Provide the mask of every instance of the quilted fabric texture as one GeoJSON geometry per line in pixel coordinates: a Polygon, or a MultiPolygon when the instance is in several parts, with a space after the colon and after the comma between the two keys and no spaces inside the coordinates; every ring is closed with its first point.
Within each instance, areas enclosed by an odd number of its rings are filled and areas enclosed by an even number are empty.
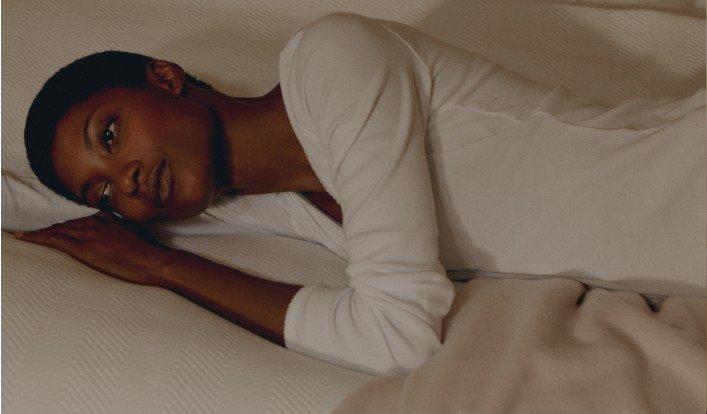
{"type": "MultiPolygon", "coordinates": [[[[2,408],[13,413],[216,413],[237,412],[308,413],[329,411],[348,394],[372,377],[306,357],[275,345],[166,290],[126,283],[91,270],[62,253],[39,246],[31,247],[3,232],[2,325],[2,408]]],[[[237,236],[180,236],[171,245],[186,248],[253,274],[272,279],[286,279],[304,284],[318,282],[334,285],[345,283],[344,262],[321,246],[293,239],[269,235],[244,234],[237,236]]]]}
{"type": "Polygon", "coordinates": [[[632,96],[686,95],[705,83],[704,7],[700,18],[668,13],[664,10],[699,13],[698,2],[641,0],[613,1],[615,10],[602,3],[602,8],[585,7],[591,0],[568,5],[551,2],[500,0],[397,0],[393,1],[341,0],[324,2],[277,0],[246,2],[223,0],[184,1],[176,0],[26,0],[6,3],[3,8],[2,122],[3,126],[2,162],[4,170],[29,173],[22,140],[25,116],[34,95],[46,79],[60,67],[79,57],[99,50],[120,49],[138,52],[177,62],[190,72],[228,93],[245,96],[262,94],[277,83],[277,56],[289,36],[300,27],[330,12],[345,11],[410,24],[444,40],[466,48],[526,77],[548,84],[562,84],[579,96],[615,103],[632,96]]]}

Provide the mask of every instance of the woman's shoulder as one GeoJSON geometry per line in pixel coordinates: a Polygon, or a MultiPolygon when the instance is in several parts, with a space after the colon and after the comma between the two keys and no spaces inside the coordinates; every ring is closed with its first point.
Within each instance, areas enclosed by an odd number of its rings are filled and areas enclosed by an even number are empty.
{"type": "Polygon", "coordinates": [[[327,121],[342,121],[360,101],[360,95],[372,96],[376,87],[389,77],[389,73],[407,73],[408,68],[419,65],[409,47],[398,37],[375,19],[348,13],[334,13],[323,17],[306,26],[292,36],[280,54],[279,61],[279,77],[284,104],[296,134],[301,140],[315,142],[323,152],[330,144],[313,135],[330,125],[327,121]]]}
{"type": "Polygon", "coordinates": [[[316,38],[322,37],[321,40],[332,39],[349,39],[354,35],[359,35],[353,37],[369,36],[377,31],[381,29],[374,19],[352,13],[338,12],[326,15],[314,21],[301,29],[305,37],[316,38]]]}
{"type": "Polygon", "coordinates": [[[281,55],[281,60],[298,60],[317,65],[337,65],[342,59],[346,61],[352,59],[362,60],[381,59],[395,55],[395,50],[400,50],[404,53],[409,52],[400,38],[394,35],[391,30],[377,20],[363,16],[349,13],[334,13],[321,17],[293,34],[281,55]],[[290,49],[289,53],[285,52],[290,49]]]}

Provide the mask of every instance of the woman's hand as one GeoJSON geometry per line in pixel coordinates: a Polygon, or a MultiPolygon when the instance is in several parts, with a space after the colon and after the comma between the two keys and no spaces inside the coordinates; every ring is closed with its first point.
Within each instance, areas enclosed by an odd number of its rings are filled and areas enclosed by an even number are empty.
{"type": "Polygon", "coordinates": [[[157,242],[143,229],[105,211],[90,216],[69,221],[42,229],[28,232],[12,232],[17,239],[51,247],[63,251],[84,264],[101,272],[131,283],[154,286],[162,286],[160,271],[170,250],[157,242]]]}

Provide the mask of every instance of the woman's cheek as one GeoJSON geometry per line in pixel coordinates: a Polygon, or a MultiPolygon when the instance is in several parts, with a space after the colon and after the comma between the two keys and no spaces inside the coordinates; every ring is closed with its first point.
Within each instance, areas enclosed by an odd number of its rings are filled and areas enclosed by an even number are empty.
{"type": "Polygon", "coordinates": [[[173,188],[175,200],[184,209],[193,210],[201,207],[210,200],[208,195],[213,191],[214,183],[214,177],[209,165],[205,163],[198,164],[193,162],[179,171],[182,174],[175,174],[175,188],[173,188]]]}
{"type": "Polygon", "coordinates": [[[156,207],[142,203],[136,200],[131,200],[131,202],[121,203],[115,208],[118,213],[125,218],[137,222],[146,222],[154,219],[158,212],[156,207]]]}

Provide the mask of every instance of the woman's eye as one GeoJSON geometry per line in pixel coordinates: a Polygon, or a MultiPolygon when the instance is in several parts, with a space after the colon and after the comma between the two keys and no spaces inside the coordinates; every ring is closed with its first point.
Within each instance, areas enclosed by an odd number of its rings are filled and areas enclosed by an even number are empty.
{"type": "Polygon", "coordinates": [[[110,187],[109,183],[106,183],[99,197],[99,207],[103,209],[109,209],[110,207],[110,187]]]}
{"type": "Polygon", "coordinates": [[[115,137],[115,119],[112,119],[106,126],[102,133],[101,139],[109,153],[112,148],[115,137]]]}

